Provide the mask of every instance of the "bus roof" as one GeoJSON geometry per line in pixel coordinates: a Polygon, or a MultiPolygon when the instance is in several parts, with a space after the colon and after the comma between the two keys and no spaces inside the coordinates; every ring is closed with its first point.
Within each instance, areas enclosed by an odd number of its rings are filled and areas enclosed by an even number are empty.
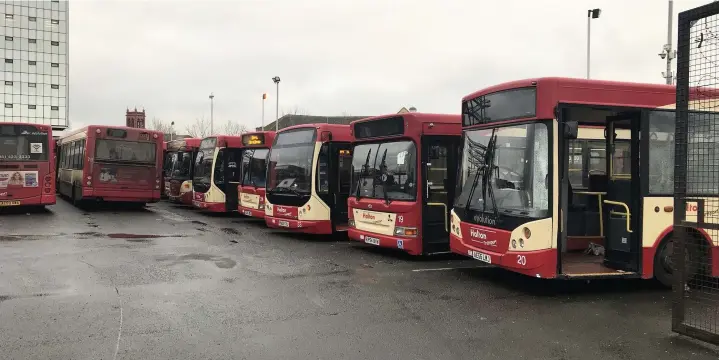
{"type": "MultiPolygon", "coordinates": [[[[560,97],[556,100],[580,101],[585,100],[592,103],[603,102],[597,99],[597,92],[605,92],[609,91],[624,92],[623,96],[634,94],[641,98],[648,94],[675,94],[676,89],[674,85],[653,84],[572,78],[554,77],[544,77],[542,78],[534,78],[512,81],[499,84],[480,90],[463,97],[462,101],[470,100],[480,96],[502,91],[520,88],[535,87],[543,91],[557,92],[560,97]],[[566,99],[561,97],[566,95],[566,99]]],[[[642,101],[632,101],[632,96],[620,103],[631,103],[642,104],[642,101]]],[[[538,95],[538,101],[552,99],[542,99],[538,95]]],[[[616,104],[616,101],[611,101],[612,104],[616,104]]]]}
{"type": "MultiPolygon", "coordinates": [[[[313,128],[317,130],[320,134],[326,131],[331,132],[333,141],[352,142],[352,138],[349,125],[338,124],[316,123],[310,124],[304,124],[287,127],[279,130],[277,134],[287,131],[305,128],[313,128]]],[[[319,133],[318,138],[319,140],[319,133]]]]}
{"type": "Polygon", "coordinates": [[[197,138],[186,138],[184,139],[179,139],[167,142],[166,143],[166,149],[169,151],[178,151],[191,149],[195,149],[199,148],[200,143],[201,139],[197,138]]]}
{"type": "Polygon", "coordinates": [[[207,139],[214,138],[218,141],[216,146],[221,147],[237,148],[241,148],[242,146],[241,136],[229,135],[214,135],[210,136],[207,136],[202,140],[207,139]]]}
{"type": "Polygon", "coordinates": [[[111,129],[115,129],[124,130],[132,134],[148,133],[150,134],[157,135],[157,138],[163,139],[164,133],[160,131],[150,130],[151,129],[138,128],[122,126],[98,125],[89,125],[82,128],[77,129],[66,134],[57,140],[61,143],[66,139],[72,137],[77,138],[76,134],[86,133],[90,133],[99,130],[102,132],[102,130],[111,129]]]}
{"type": "MultiPolygon", "coordinates": [[[[360,140],[365,140],[389,137],[409,136],[426,134],[439,135],[455,135],[460,136],[462,130],[461,115],[425,113],[415,113],[391,114],[383,115],[371,117],[353,121],[350,124],[351,132],[354,137],[354,130],[356,125],[368,122],[384,120],[385,119],[402,118],[405,123],[403,134],[384,136],[374,136],[365,138],[360,140]]],[[[352,141],[358,141],[356,138],[352,141]]]]}

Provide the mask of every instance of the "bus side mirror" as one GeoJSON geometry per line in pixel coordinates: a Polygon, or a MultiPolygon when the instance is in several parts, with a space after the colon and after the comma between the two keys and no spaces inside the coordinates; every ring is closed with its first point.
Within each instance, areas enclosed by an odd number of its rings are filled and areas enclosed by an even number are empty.
{"type": "Polygon", "coordinates": [[[578,135],[578,126],[579,126],[577,121],[568,121],[564,123],[564,135],[565,139],[571,139],[569,140],[577,139],[578,135]]]}

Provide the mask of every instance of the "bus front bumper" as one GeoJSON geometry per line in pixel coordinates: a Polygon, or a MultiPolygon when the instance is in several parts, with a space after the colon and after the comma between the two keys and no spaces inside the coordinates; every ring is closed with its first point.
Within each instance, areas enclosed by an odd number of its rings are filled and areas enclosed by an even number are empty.
{"type": "Polygon", "coordinates": [[[215,202],[207,202],[192,200],[192,206],[202,211],[215,212],[221,213],[227,211],[225,203],[215,202]]]}
{"type": "Polygon", "coordinates": [[[538,278],[548,278],[552,279],[557,277],[557,254],[556,249],[547,249],[532,251],[525,251],[519,252],[508,251],[504,253],[495,252],[470,246],[465,243],[455,235],[450,234],[450,249],[454,253],[470,257],[487,264],[495,266],[526,275],[538,278]]]}
{"type": "Polygon", "coordinates": [[[255,218],[263,219],[265,216],[265,210],[263,209],[254,209],[246,207],[240,206],[238,206],[238,212],[239,212],[243,215],[255,218]]]}
{"type": "Polygon", "coordinates": [[[394,237],[370,232],[350,227],[348,230],[348,236],[350,240],[386,248],[400,249],[412,255],[422,255],[422,246],[420,238],[406,238],[394,237]]]}
{"type": "Polygon", "coordinates": [[[268,216],[264,216],[266,225],[271,228],[311,234],[332,234],[332,225],[330,220],[297,220],[282,218],[268,216]]]}

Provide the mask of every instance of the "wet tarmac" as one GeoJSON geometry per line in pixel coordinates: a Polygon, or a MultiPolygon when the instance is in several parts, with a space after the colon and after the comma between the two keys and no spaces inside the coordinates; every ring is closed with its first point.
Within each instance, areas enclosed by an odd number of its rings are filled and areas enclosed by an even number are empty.
{"type": "Polygon", "coordinates": [[[716,350],[671,334],[670,292],[649,281],[625,281],[574,283],[542,281],[484,267],[471,260],[448,257],[421,259],[345,241],[278,233],[264,227],[264,222],[233,216],[211,216],[165,202],[139,211],[108,208],[85,212],[61,200],[45,212],[0,214],[0,359],[492,359],[653,359],[718,359],[716,350]]]}

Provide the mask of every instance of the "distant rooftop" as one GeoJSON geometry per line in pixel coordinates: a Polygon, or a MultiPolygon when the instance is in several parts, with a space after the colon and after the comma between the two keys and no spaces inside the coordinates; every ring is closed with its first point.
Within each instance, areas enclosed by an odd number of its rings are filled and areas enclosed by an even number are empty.
{"type": "MultiPolygon", "coordinates": [[[[316,123],[343,124],[348,125],[353,121],[369,117],[371,116],[323,116],[301,115],[290,115],[281,116],[278,123],[279,124],[278,129],[282,129],[288,127],[298,125],[316,123]]],[[[257,127],[255,131],[271,131],[275,130],[275,121],[274,121],[262,127],[257,127]]],[[[410,107],[408,110],[406,107],[402,107],[397,113],[400,114],[418,111],[415,107],[410,107]]]]}

